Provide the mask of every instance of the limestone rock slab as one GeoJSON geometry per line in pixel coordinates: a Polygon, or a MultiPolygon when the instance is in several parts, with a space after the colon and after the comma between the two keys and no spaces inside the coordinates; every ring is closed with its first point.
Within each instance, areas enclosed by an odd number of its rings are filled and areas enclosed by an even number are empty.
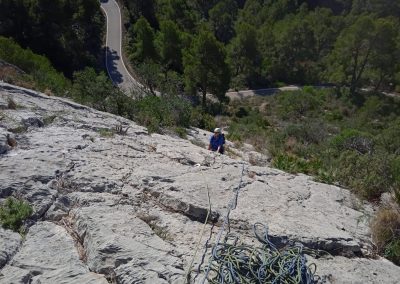
{"type": "Polygon", "coordinates": [[[11,262],[2,270],[0,278],[0,283],[9,283],[8,280],[13,278],[13,274],[17,271],[20,276],[25,279],[30,275],[32,283],[99,283],[108,284],[104,276],[90,272],[80,259],[73,240],[64,228],[55,224],[48,222],[39,222],[31,227],[26,237],[25,241],[18,252],[13,258],[11,262]]]}
{"type": "Polygon", "coordinates": [[[318,259],[318,260],[310,258],[310,261],[315,262],[317,266],[318,275],[325,275],[325,283],[339,284],[361,284],[365,283],[384,284],[397,284],[400,280],[400,267],[395,265],[389,261],[381,258],[376,259],[354,258],[347,258],[339,256],[338,257],[327,259],[318,259]]]}
{"type": "Polygon", "coordinates": [[[10,230],[2,229],[4,228],[0,227],[0,269],[8,262],[17,251],[21,243],[22,240],[21,235],[10,230]]]}
{"type": "Polygon", "coordinates": [[[178,256],[174,256],[174,250],[173,246],[162,239],[143,221],[135,216],[135,212],[133,206],[121,206],[110,207],[102,206],[91,206],[73,210],[71,214],[75,224],[74,226],[77,232],[84,241],[83,244],[87,254],[87,263],[91,270],[103,274],[114,275],[119,283],[171,283],[181,278],[183,274],[183,265],[178,256]]]}

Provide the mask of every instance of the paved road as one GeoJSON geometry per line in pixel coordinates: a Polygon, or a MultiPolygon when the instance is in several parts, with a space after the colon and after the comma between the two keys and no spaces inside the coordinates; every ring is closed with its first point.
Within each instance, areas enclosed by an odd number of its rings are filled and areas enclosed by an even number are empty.
{"type": "MultiPolygon", "coordinates": [[[[122,59],[122,21],[120,8],[115,0],[100,0],[101,4],[101,7],[106,15],[107,19],[106,51],[106,65],[107,71],[113,83],[125,91],[129,91],[133,89],[143,89],[144,87],[130,75],[122,59]]],[[[247,90],[231,92],[227,92],[226,95],[231,99],[241,99],[252,96],[269,96],[284,91],[295,91],[301,88],[297,86],[287,86],[280,88],[272,88],[253,90],[247,90]]],[[[386,94],[384,95],[393,96],[400,96],[399,94],[395,93],[386,94]]],[[[160,95],[157,91],[156,95],[160,95]]]]}
{"type": "Polygon", "coordinates": [[[129,73],[123,61],[122,56],[122,31],[121,26],[122,22],[121,17],[121,12],[119,7],[115,0],[101,0],[101,7],[106,15],[107,21],[106,48],[106,65],[107,71],[111,79],[115,85],[119,86],[122,90],[128,91],[134,88],[142,87],[129,73]]]}
{"type": "MultiPolygon", "coordinates": [[[[129,91],[133,89],[144,89],[144,87],[130,75],[122,58],[122,21],[120,8],[115,0],[100,0],[101,4],[101,7],[106,15],[107,19],[106,51],[106,67],[109,75],[114,84],[118,86],[125,91],[129,91]]],[[[269,96],[284,91],[295,91],[301,88],[297,86],[287,86],[280,88],[270,88],[254,90],[247,90],[231,92],[227,92],[226,95],[231,99],[241,99],[252,96],[269,96]]],[[[159,96],[159,91],[155,93],[159,96]]]]}
{"type": "MultiPolygon", "coordinates": [[[[114,84],[127,91],[131,90],[133,88],[139,88],[143,89],[143,86],[130,75],[122,58],[122,30],[121,26],[122,24],[120,8],[115,0],[101,0],[101,7],[106,15],[107,19],[106,51],[106,67],[109,75],[114,84]]],[[[286,90],[297,90],[299,87],[291,87],[262,89],[256,90],[249,90],[233,92],[227,92],[226,95],[232,99],[238,99],[256,95],[260,95],[262,96],[274,94],[286,90]]]]}
{"type": "Polygon", "coordinates": [[[279,93],[285,91],[296,91],[301,89],[301,87],[295,86],[284,86],[286,87],[276,88],[269,88],[253,90],[245,90],[229,92],[225,93],[227,94],[225,95],[231,99],[242,99],[253,96],[267,96],[279,93]]]}

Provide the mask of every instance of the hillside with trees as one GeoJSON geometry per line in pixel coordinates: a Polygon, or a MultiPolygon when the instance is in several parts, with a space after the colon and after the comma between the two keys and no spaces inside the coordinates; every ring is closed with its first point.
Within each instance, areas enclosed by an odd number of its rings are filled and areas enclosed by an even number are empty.
{"type": "MultiPolygon", "coordinates": [[[[400,139],[399,116],[400,102],[398,97],[389,97],[387,93],[400,92],[400,2],[385,0],[323,1],[279,0],[275,1],[261,0],[236,1],[164,0],[140,1],[121,0],[126,12],[127,43],[125,47],[130,61],[142,81],[152,90],[157,89],[164,93],[191,98],[195,105],[203,105],[197,113],[218,115],[217,124],[227,128],[229,138],[239,145],[244,142],[271,156],[274,167],[294,173],[302,172],[313,176],[320,181],[348,187],[361,197],[379,204],[380,197],[389,194],[400,205],[400,168],[399,159],[400,139]],[[290,84],[331,87],[327,89],[307,87],[297,92],[288,92],[265,98],[258,97],[227,103],[225,91],[285,86],[290,84]],[[213,93],[222,104],[206,100],[206,93],[213,93]]],[[[378,252],[400,264],[400,220],[399,209],[383,207],[372,223],[372,229],[378,252]]]]}
{"type": "Polygon", "coordinates": [[[152,74],[151,85],[161,89],[170,76],[177,77],[183,82],[185,93],[204,92],[204,79],[193,82],[192,75],[196,68],[197,62],[188,58],[196,58],[203,66],[207,66],[207,59],[213,60],[214,53],[219,59],[218,68],[203,68],[220,75],[220,82],[210,82],[217,93],[231,88],[240,89],[276,86],[287,84],[314,85],[329,83],[345,87],[353,95],[358,88],[366,87],[382,91],[400,90],[399,33],[400,4],[396,1],[379,0],[335,1],[300,1],[290,0],[268,1],[256,0],[240,1],[234,0],[212,1],[155,0],[149,1],[135,1],[123,0],[129,19],[126,24],[129,40],[127,48],[130,60],[134,66],[139,65],[139,73],[146,77],[146,73],[140,71],[149,65],[158,76],[152,74]],[[203,58],[202,53],[210,54],[208,58],[203,58]],[[207,50],[212,47],[215,51],[207,50]]]}
{"type": "Polygon", "coordinates": [[[150,132],[172,131],[182,137],[186,137],[186,128],[193,126],[209,130],[218,125],[227,129],[229,139],[237,144],[250,143],[260,152],[270,155],[272,165],[288,172],[310,174],[320,181],[349,188],[360,197],[380,206],[382,197],[388,196],[398,204],[382,208],[372,223],[377,252],[400,264],[400,220],[399,216],[400,192],[400,102],[397,94],[400,90],[400,2],[388,0],[219,0],[120,0],[125,16],[126,42],[124,49],[137,76],[148,89],[128,96],[113,86],[103,69],[103,46],[105,22],[98,0],[0,0],[0,80],[39,90],[50,95],[67,96],[80,103],[128,118],[148,127],[150,132]],[[225,95],[226,91],[285,86],[292,84],[306,86],[297,92],[283,92],[276,96],[229,102],[225,95]],[[214,94],[214,100],[208,100],[208,94],[214,94]]]}
{"type": "Polygon", "coordinates": [[[22,48],[28,48],[35,53],[46,56],[57,70],[64,73],[67,77],[71,78],[73,72],[82,69],[86,66],[90,66],[94,67],[102,64],[102,46],[104,22],[104,18],[101,12],[98,0],[50,0],[0,0],[0,35],[15,40],[22,48]]]}

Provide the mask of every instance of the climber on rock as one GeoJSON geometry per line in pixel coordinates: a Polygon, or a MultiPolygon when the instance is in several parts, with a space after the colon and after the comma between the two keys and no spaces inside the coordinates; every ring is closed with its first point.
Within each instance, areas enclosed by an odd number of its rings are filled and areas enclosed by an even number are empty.
{"type": "Polygon", "coordinates": [[[217,152],[221,154],[224,154],[224,150],[225,138],[223,133],[221,133],[221,129],[219,128],[215,128],[214,133],[210,138],[210,142],[208,148],[208,150],[210,150],[214,152],[217,152]]]}

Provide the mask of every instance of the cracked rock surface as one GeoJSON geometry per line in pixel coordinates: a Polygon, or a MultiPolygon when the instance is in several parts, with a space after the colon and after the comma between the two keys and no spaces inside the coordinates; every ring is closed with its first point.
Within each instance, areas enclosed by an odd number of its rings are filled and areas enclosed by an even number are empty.
{"type": "Polygon", "coordinates": [[[100,283],[108,283],[103,275],[98,275],[89,271],[87,267],[82,263],[75,248],[73,240],[63,227],[57,225],[46,221],[41,221],[31,227],[24,243],[18,252],[8,264],[1,271],[2,275],[0,279],[4,283],[100,283]]]}
{"type": "MultiPolygon", "coordinates": [[[[256,221],[268,225],[271,237],[277,244],[284,245],[293,241],[302,242],[305,247],[328,251],[332,256],[310,260],[317,264],[317,274],[324,277],[326,283],[399,283],[400,268],[387,260],[369,258],[373,250],[368,226],[369,218],[374,214],[372,206],[359,201],[346,190],[335,186],[318,183],[304,175],[293,175],[265,166],[255,166],[227,155],[217,156],[187,140],[158,134],[149,135],[146,129],[126,119],[91,109],[64,99],[51,97],[0,82],[0,144],[4,146],[4,135],[11,134],[17,140],[17,146],[0,153],[0,203],[10,196],[28,200],[35,212],[26,225],[29,229],[24,239],[9,230],[0,229],[0,283],[182,283],[200,236],[202,248],[212,229],[214,239],[234,193],[241,184],[237,208],[232,211],[230,221],[231,231],[236,233],[246,242],[253,241],[252,226],[256,221]],[[203,237],[199,235],[207,215],[208,204],[207,187],[210,194],[212,211],[203,237]],[[17,109],[7,109],[7,98],[12,98],[18,105],[17,109]],[[125,136],[116,130],[121,126],[130,128],[125,136]]],[[[195,268],[201,259],[200,251],[194,259],[195,268]]]]}

